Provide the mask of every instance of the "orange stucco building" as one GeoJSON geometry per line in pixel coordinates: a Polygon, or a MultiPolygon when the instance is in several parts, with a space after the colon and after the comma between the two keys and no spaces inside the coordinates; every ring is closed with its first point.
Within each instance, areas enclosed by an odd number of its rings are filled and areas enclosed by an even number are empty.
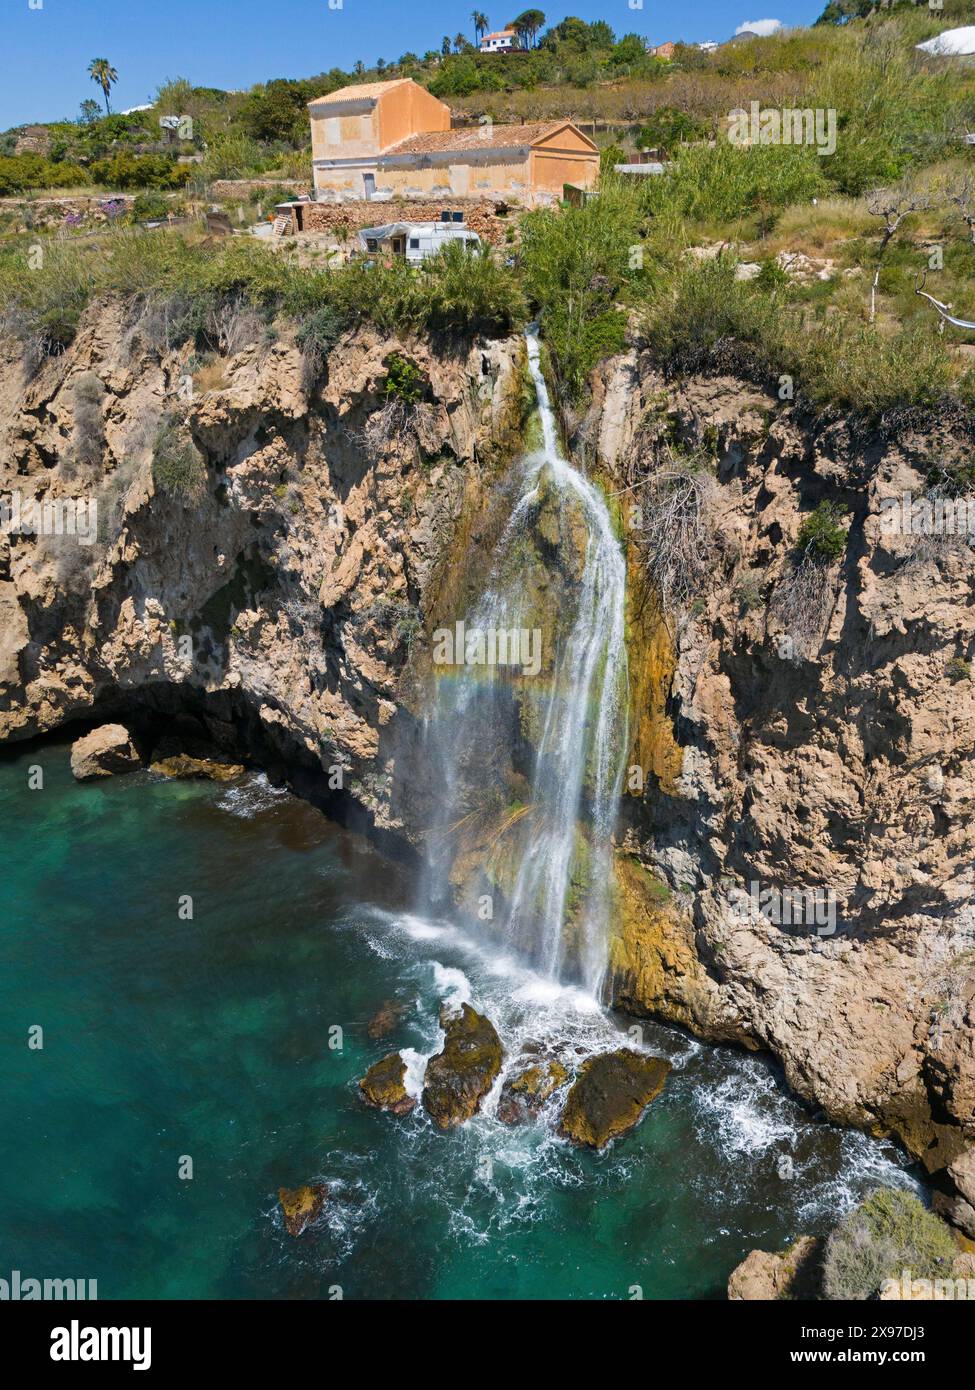
{"type": "Polygon", "coordinates": [[[475,197],[514,200],[530,206],[559,199],[565,182],[589,189],[598,179],[599,155],[596,145],[569,121],[532,122],[519,125],[486,124],[452,130],[449,108],[409,78],[347,87],[309,103],[315,190],[317,201],[382,200],[397,198],[475,197]]]}

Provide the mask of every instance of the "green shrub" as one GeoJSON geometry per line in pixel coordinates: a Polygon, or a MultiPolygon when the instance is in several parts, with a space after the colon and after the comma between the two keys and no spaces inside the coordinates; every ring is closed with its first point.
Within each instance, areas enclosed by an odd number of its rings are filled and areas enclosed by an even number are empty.
{"type": "Polygon", "coordinates": [[[834,1300],[866,1300],[877,1296],[886,1279],[900,1277],[903,1270],[909,1270],[913,1279],[951,1278],[952,1265],[958,1249],[948,1227],[924,1207],[914,1194],[894,1189],[876,1189],[839,1224],[829,1237],[824,1254],[823,1283],[825,1297],[834,1300]]]}
{"type": "Polygon", "coordinates": [[[149,221],[164,220],[172,210],[173,205],[162,193],[139,193],[133,201],[132,208],[132,217],[138,221],[149,221]]]}
{"type": "Polygon", "coordinates": [[[487,244],[469,250],[458,241],[451,241],[435,256],[423,261],[419,273],[419,317],[414,320],[414,326],[425,326],[435,331],[457,330],[502,335],[522,326],[528,316],[521,285],[508,267],[501,264],[487,244]]]}
{"type": "Polygon", "coordinates": [[[181,421],[176,417],[170,416],[161,423],[153,448],[152,471],[154,482],[163,492],[186,503],[199,500],[205,489],[207,470],[204,458],[193,442],[181,421]]]}
{"type": "Polygon", "coordinates": [[[92,182],[88,172],[78,164],[71,162],[55,162],[36,154],[21,154],[0,158],[0,196],[9,196],[24,192],[53,188],[82,187],[92,182]]]}
{"type": "Polygon", "coordinates": [[[319,377],[331,351],[343,331],[343,319],[332,306],[325,306],[314,311],[303,320],[296,335],[296,341],[303,354],[304,362],[303,376],[306,388],[312,385],[319,377]]]}
{"type": "Polygon", "coordinates": [[[583,207],[562,210],[544,209],[530,213],[522,220],[522,264],[528,297],[538,312],[539,322],[555,366],[557,379],[570,397],[579,398],[584,393],[590,372],[599,360],[623,347],[625,321],[616,303],[629,295],[644,273],[641,240],[646,227],[639,192],[615,179],[583,207]]]}
{"type": "Polygon", "coordinates": [[[658,108],[637,135],[636,142],[639,149],[657,149],[666,154],[671,154],[681,143],[705,139],[711,133],[708,124],[679,108],[668,105],[658,108]]]}
{"type": "Polygon", "coordinates": [[[680,159],[666,167],[664,175],[650,180],[646,193],[648,208],[659,216],[674,212],[693,222],[729,222],[758,213],[765,219],[793,203],[805,202],[827,190],[822,158],[806,146],[737,146],[723,140],[714,145],[691,145],[681,151],[680,159]]]}
{"type": "Polygon", "coordinates": [[[829,500],[823,500],[802,523],[798,533],[796,547],[799,554],[822,561],[832,563],[844,553],[847,542],[847,531],[838,522],[843,513],[837,504],[829,500]]]}
{"type": "Polygon", "coordinates": [[[167,155],[135,155],[129,152],[121,152],[108,157],[92,161],[89,170],[92,180],[112,189],[127,190],[143,188],[164,189],[175,189],[183,187],[190,177],[190,166],[178,164],[175,158],[167,155]]]}
{"type": "Polygon", "coordinates": [[[761,376],[795,369],[797,365],[784,340],[782,315],[776,297],[763,293],[751,283],[736,280],[733,261],[712,259],[682,264],[671,281],[665,281],[656,289],[644,322],[644,330],[654,357],[672,369],[693,370],[726,359],[725,364],[761,376]]]}
{"type": "Polygon", "coordinates": [[[429,390],[429,383],[418,366],[398,353],[393,353],[387,360],[387,375],[383,384],[383,394],[396,399],[409,406],[416,405],[425,397],[429,390]]]}
{"type": "Polygon", "coordinates": [[[963,680],[971,680],[973,675],[972,663],[960,657],[953,657],[946,665],[946,674],[953,683],[963,680]]]}

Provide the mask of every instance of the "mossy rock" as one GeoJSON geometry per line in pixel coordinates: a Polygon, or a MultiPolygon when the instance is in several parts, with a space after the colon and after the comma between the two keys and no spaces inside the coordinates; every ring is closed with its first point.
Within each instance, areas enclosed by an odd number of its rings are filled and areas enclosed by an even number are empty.
{"type": "Polygon", "coordinates": [[[279,1188],[278,1197],[282,1209],[285,1228],[292,1237],[299,1237],[310,1223],[316,1220],[323,1207],[328,1195],[328,1189],[324,1184],[315,1183],[302,1185],[294,1189],[279,1188]]]}
{"type": "Polygon", "coordinates": [[[559,1133],[577,1144],[599,1149],[635,1126],[646,1108],[661,1091],[671,1068],[670,1063],[660,1058],[647,1056],[627,1048],[608,1053],[600,1054],[586,1061],[568,1094],[559,1127],[559,1133]]]}
{"type": "Polygon", "coordinates": [[[154,761],[150,765],[150,771],[171,779],[192,779],[225,782],[233,780],[242,775],[246,769],[240,764],[224,763],[206,759],[195,758],[185,754],[180,754],[154,761]]]}
{"type": "Polygon", "coordinates": [[[399,1052],[388,1055],[374,1064],[359,1082],[360,1093],[365,1103],[375,1108],[386,1110],[398,1115],[405,1115],[414,1109],[415,1101],[405,1090],[404,1081],[407,1065],[399,1052]]]}
{"type": "Polygon", "coordinates": [[[556,1059],[540,1059],[507,1077],[499,1101],[497,1115],[499,1120],[507,1124],[520,1124],[536,1119],[542,1108],[560,1086],[568,1081],[569,1073],[563,1064],[556,1059]]]}
{"type": "Polygon", "coordinates": [[[446,1034],[443,1050],[428,1061],[422,1098],[425,1109],[439,1129],[448,1130],[470,1119],[479,1109],[482,1101],[500,1072],[503,1056],[501,1041],[492,1023],[465,1003],[457,1013],[441,1008],[440,1025],[446,1034]]]}
{"type": "Polygon", "coordinates": [[[394,1000],[388,999],[383,1001],[380,1007],[367,1025],[367,1033],[371,1040],[379,1040],[393,1033],[408,1011],[409,1005],[394,1000]]]}

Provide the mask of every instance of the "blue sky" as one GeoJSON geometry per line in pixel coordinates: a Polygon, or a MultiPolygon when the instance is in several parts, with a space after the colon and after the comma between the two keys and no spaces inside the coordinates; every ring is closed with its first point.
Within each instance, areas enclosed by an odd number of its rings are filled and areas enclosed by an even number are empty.
{"type": "MultiPolygon", "coordinates": [[[[81,100],[101,95],[85,73],[91,57],[108,57],[121,78],[112,98],[113,110],[145,103],[164,79],[182,75],[195,84],[239,89],[272,77],[302,77],[337,66],[349,69],[358,57],[371,66],[379,56],[393,62],[404,51],[423,52],[461,31],[471,36],[470,16],[475,0],[434,0],[422,6],[398,0],[341,0],[341,8],[329,8],[329,0],[0,0],[0,130],[26,122],[76,117],[81,100]]],[[[704,0],[686,7],[650,0],[596,0],[592,3],[573,3],[554,9],[541,4],[550,24],[571,13],[587,20],[605,18],[618,33],[633,31],[652,41],[726,39],[745,21],[775,17],[787,25],[810,23],[823,8],[816,0],[777,0],[704,0]]],[[[527,6],[528,1],[502,9],[483,0],[477,5],[497,27],[527,6]]]]}

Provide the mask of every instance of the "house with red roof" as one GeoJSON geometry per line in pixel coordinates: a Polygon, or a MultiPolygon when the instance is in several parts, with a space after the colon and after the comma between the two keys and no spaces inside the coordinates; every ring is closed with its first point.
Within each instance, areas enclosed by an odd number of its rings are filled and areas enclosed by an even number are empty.
{"type": "Polygon", "coordinates": [[[460,197],[515,201],[531,207],[560,199],[566,182],[587,189],[599,179],[599,148],[570,121],[562,119],[508,125],[486,121],[474,127],[452,128],[450,109],[413,80],[404,78],[347,86],[309,103],[315,194],[317,202],[460,197]]]}

